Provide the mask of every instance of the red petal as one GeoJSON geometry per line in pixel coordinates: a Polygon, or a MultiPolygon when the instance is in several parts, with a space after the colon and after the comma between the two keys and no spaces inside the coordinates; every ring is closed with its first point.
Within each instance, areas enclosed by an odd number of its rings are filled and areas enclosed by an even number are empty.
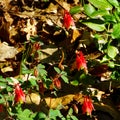
{"type": "Polygon", "coordinates": [[[91,99],[87,96],[86,97],[85,95],[84,100],[82,107],[83,114],[87,113],[87,115],[91,115],[91,114],[94,109],[94,107],[91,99]]]}
{"type": "Polygon", "coordinates": [[[86,61],[82,52],[83,51],[80,51],[76,53],[76,65],[78,70],[81,70],[79,69],[84,68],[85,71],[87,71],[87,66],[86,61]]]}
{"type": "Polygon", "coordinates": [[[75,26],[73,19],[70,14],[66,9],[64,12],[63,25],[66,29],[69,29],[71,25],[74,26],[75,26]]]}
{"type": "Polygon", "coordinates": [[[56,77],[53,81],[55,87],[59,89],[61,89],[61,81],[57,78],[56,77]]]}
{"type": "Polygon", "coordinates": [[[25,95],[21,88],[19,84],[16,84],[15,87],[15,103],[20,102],[22,103],[25,102],[25,95]]]}

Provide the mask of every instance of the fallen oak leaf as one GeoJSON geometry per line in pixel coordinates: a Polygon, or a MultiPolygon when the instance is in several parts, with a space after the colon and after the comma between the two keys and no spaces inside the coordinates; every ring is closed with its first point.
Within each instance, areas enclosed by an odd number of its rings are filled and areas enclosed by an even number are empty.
{"type": "Polygon", "coordinates": [[[0,61],[6,61],[6,59],[14,58],[16,55],[17,53],[18,55],[18,51],[17,48],[16,48],[12,46],[7,46],[9,45],[5,42],[1,43],[0,44],[0,61]]]}

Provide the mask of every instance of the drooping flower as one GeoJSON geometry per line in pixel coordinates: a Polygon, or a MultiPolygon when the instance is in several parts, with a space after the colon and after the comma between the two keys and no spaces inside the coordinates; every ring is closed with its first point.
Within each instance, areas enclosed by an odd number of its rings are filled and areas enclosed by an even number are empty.
{"type": "Polygon", "coordinates": [[[76,66],[79,72],[80,69],[84,69],[84,70],[87,74],[87,66],[86,61],[82,52],[83,51],[77,51],[76,54],[76,66]]]}
{"type": "Polygon", "coordinates": [[[0,104],[0,112],[3,112],[3,106],[4,105],[0,104]]]}
{"type": "Polygon", "coordinates": [[[43,82],[40,80],[39,82],[38,80],[39,89],[39,93],[43,95],[44,95],[44,93],[46,89],[43,82]]]}
{"type": "Polygon", "coordinates": [[[40,48],[41,47],[39,42],[35,42],[33,45],[33,47],[37,52],[40,48]]]}
{"type": "Polygon", "coordinates": [[[19,84],[19,83],[15,85],[15,92],[14,90],[15,94],[15,98],[14,99],[15,103],[19,103],[17,102],[21,103],[25,102],[25,94],[19,84]]]}
{"type": "Polygon", "coordinates": [[[69,12],[66,10],[64,10],[63,25],[67,30],[72,26],[75,27],[75,24],[73,19],[69,12]]]}
{"type": "Polygon", "coordinates": [[[83,114],[88,113],[86,114],[91,116],[91,114],[94,109],[94,108],[91,98],[90,99],[87,95],[86,97],[85,95],[84,100],[82,107],[83,114]]]}
{"type": "Polygon", "coordinates": [[[37,77],[39,76],[39,72],[36,67],[34,70],[34,76],[37,77]]]}
{"type": "Polygon", "coordinates": [[[61,82],[58,78],[54,78],[53,82],[54,86],[58,89],[61,89],[61,82]]]}

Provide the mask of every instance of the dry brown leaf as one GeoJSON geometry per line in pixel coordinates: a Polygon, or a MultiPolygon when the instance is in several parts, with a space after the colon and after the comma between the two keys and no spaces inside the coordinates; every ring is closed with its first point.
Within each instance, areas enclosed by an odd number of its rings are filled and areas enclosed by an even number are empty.
{"type": "Polygon", "coordinates": [[[27,39],[28,40],[29,40],[31,36],[35,36],[37,34],[36,27],[37,21],[33,18],[29,19],[27,19],[27,24],[25,29],[24,27],[22,31],[26,32],[27,33],[27,37],[26,35],[27,39]]]}
{"type": "Polygon", "coordinates": [[[12,66],[6,66],[8,67],[1,68],[1,72],[3,73],[13,71],[13,70],[12,66]]]}
{"type": "MultiPolygon", "coordinates": [[[[67,106],[69,104],[74,100],[78,102],[79,103],[83,103],[83,95],[81,94],[70,94],[60,97],[55,98],[49,97],[44,98],[45,101],[47,106],[50,108],[54,109],[61,105],[63,106],[67,106]]],[[[38,93],[32,93],[26,96],[26,104],[33,104],[33,103],[37,105],[42,104],[42,101],[38,93]]]]}
{"type": "Polygon", "coordinates": [[[53,4],[54,3],[50,3],[49,7],[46,9],[46,12],[49,13],[57,13],[57,10],[58,6],[53,4]]]}
{"type": "Polygon", "coordinates": [[[8,46],[8,44],[4,42],[2,43],[0,43],[0,61],[5,61],[7,59],[14,58],[17,53],[18,53],[17,48],[16,48],[12,46],[8,46]]]}
{"type": "Polygon", "coordinates": [[[10,26],[13,22],[13,20],[8,12],[5,12],[4,15],[5,19],[9,24],[10,22],[10,26]]]}
{"type": "Polygon", "coordinates": [[[77,29],[73,29],[72,36],[71,43],[75,42],[76,38],[77,38],[81,35],[79,31],[77,29]]]}
{"type": "Polygon", "coordinates": [[[26,103],[29,104],[33,103],[34,104],[39,105],[40,103],[40,99],[41,101],[40,95],[37,93],[30,93],[32,94],[27,94],[26,99],[26,103]]]}

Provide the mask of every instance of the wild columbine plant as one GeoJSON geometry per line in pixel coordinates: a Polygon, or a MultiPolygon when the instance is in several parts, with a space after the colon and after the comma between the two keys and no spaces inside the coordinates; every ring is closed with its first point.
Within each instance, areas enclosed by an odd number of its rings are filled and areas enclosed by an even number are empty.
{"type": "Polygon", "coordinates": [[[87,68],[87,64],[84,56],[82,51],[76,51],[76,66],[79,72],[80,69],[85,69],[83,70],[87,73],[88,72],[87,68]]]}
{"type": "Polygon", "coordinates": [[[84,100],[82,107],[83,114],[88,113],[86,114],[91,116],[92,112],[94,109],[94,108],[91,98],[87,96],[86,97],[85,95],[84,100]]]}
{"type": "Polygon", "coordinates": [[[68,31],[71,26],[74,27],[75,27],[75,24],[73,19],[69,12],[70,11],[64,10],[63,24],[64,28],[65,27],[68,31]]]}
{"type": "Polygon", "coordinates": [[[21,104],[25,102],[25,94],[19,84],[18,82],[16,85],[15,83],[15,92],[14,90],[15,95],[14,102],[17,103],[21,103],[21,104]]]}

